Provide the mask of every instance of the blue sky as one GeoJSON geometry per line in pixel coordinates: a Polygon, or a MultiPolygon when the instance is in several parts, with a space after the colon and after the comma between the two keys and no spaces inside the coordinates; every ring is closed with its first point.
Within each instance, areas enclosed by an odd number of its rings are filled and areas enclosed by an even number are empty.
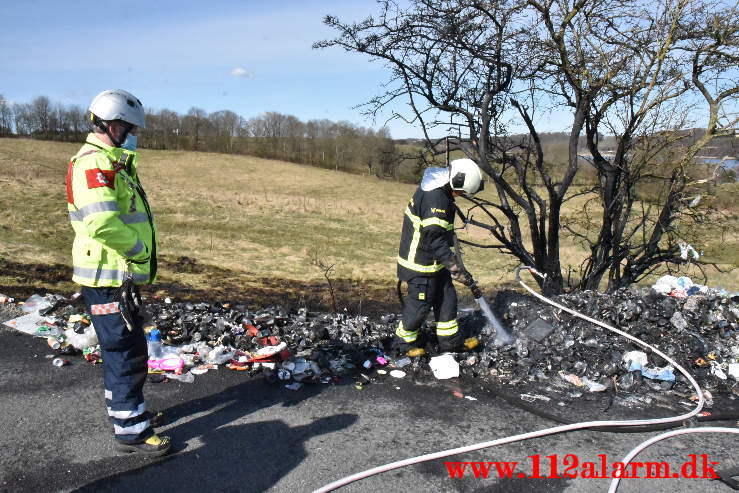
{"type": "MultiPolygon", "coordinates": [[[[209,112],[228,109],[248,118],[266,111],[275,111],[294,115],[304,121],[314,119],[348,120],[358,125],[380,127],[388,115],[374,123],[352,108],[376,95],[389,73],[381,64],[361,55],[346,53],[339,49],[313,50],[311,44],[334,34],[321,23],[324,15],[331,14],[346,20],[359,20],[379,10],[374,0],[312,0],[269,2],[226,0],[194,1],[152,1],[132,0],[124,2],[24,0],[1,2],[0,11],[3,27],[0,34],[0,95],[13,102],[30,102],[35,96],[46,95],[56,102],[86,106],[96,93],[109,88],[124,88],[138,96],[147,107],[157,110],[165,107],[183,114],[194,105],[209,112]]],[[[388,124],[394,138],[421,137],[421,131],[399,121],[388,124]]]]}

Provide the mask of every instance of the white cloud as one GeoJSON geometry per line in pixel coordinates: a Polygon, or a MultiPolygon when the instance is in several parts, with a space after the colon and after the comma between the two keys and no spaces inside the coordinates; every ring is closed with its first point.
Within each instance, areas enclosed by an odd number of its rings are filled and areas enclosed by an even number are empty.
{"type": "Polygon", "coordinates": [[[233,69],[232,69],[230,73],[230,75],[238,77],[242,77],[246,78],[250,76],[250,75],[247,71],[247,70],[241,67],[237,67],[233,69]]]}

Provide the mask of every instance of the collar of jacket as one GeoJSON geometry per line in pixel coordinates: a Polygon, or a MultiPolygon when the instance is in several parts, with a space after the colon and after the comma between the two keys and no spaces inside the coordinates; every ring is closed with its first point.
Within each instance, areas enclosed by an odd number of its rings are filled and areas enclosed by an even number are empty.
{"type": "Polygon", "coordinates": [[[99,148],[110,158],[112,162],[119,162],[123,154],[125,153],[133,155],[132,164],[131,166],[132,170],[131,175],[135,174],[138,158],[137,160],[138,154],[137,152],[111,146],[106,144],[95,135],[95,133],[91,133],[87,135],[86,144],[99,148]]]}

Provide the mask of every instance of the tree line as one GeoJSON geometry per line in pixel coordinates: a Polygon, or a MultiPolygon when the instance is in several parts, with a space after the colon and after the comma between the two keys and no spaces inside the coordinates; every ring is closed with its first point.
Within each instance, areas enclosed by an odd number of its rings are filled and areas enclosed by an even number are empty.
{"type": "MultiPolygon", "coordinates": [[[[356,125],[346,121],[337,122],[325,119],[303,121],[292,115],[269,112],[247,119],[227,109],[210,113],[194,106],[185,115],[166,109],[155,111],[147,109],[147,125],[140,142],[141,148],[167,150],[185,150],[242,154],[281,160],[350,172],[372,174],[380,177],[397,178],[402,158],[386,126],[377,130],[356,125]]],[[[29,103],[11,103],[0,95],[0,136],[13,136],[71,142],[81,141],[90,129],[87,110],[77,105],[65,105],[53,102],[47,96],[39,96],[29,103]]]]}

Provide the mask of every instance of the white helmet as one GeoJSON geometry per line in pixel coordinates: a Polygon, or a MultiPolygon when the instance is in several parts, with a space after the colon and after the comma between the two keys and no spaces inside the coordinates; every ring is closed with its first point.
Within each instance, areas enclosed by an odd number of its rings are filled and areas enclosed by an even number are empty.
{"type": "Polygon", "coordinates": [[[93,122],[97,124],[96,118],[103,121],[120,120],[141,128],[145,128],[145,112],[140,100],[130,93],[123,90],[106,90],[97,95],[93,100],[89,108],[93,122]]]}
{"type": "Polygon", "coordinates": [[[450,167],[449,182],[452,190],[464,191],[466,194],[473,195],[483,190],[484,184],[481,170],[473,160],[466,158],[451,160],[450,167]]]}

